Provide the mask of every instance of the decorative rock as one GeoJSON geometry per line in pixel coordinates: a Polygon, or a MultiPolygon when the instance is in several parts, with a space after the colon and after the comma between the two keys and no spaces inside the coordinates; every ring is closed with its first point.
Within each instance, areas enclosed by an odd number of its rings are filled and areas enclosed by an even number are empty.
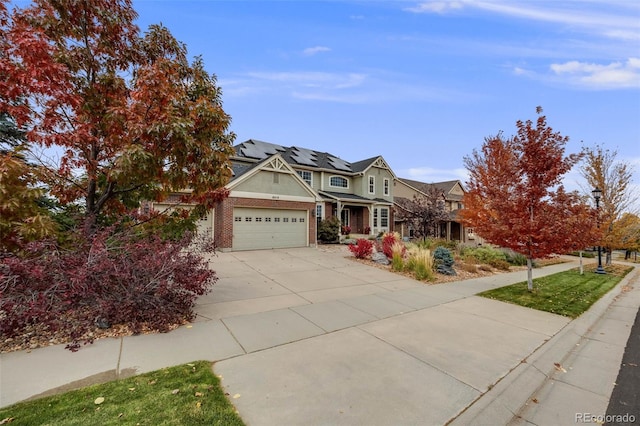
{"type": "Polygon", "coordinates": [[[385,254],[380,252],[377,252],[372,254],[371,259],[376,263],[384,265],[389,265],[389,261],[385,254]]]}

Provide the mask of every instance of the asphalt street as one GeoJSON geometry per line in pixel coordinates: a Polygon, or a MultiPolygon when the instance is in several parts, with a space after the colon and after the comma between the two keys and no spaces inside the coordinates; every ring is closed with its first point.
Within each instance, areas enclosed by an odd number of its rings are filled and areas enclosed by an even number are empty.
{"type": "Polygon", "coordinates": [[[607,410],[607,425],[640,425],[640,310],[639,310],[632,328],[622,360],[615,387],[611,396],[607,410]]]}

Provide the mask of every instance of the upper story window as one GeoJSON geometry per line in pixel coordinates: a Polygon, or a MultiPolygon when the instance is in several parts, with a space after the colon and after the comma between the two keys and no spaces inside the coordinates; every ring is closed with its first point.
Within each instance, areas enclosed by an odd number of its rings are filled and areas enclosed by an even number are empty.
{"type": "Polygon", "coordinates": [[[310,186],[312,186],[312,172],[310,171],[302,170],[298,170],[297,172],[300,177],[310,186]]]}
{"type": "Polygon", "coordinates": [[[370,194],[374,194],[375,192],[375,177],[373,176],[369,176],[368,179],[368,193],[370,194]]]}
{"type": "Polygon", "coordinates": [[[341,176],[331,176],[330,179],[330,186],[334,187],[343,188],[347,188],[349,187],[348,180],[345,178],[341,176]]]}
{"type": "Polygon", "coordinates": [[[386,178],[385,178],[383,182],[383,194],[386,196],[390,195],[390,180],[386,178]]]}

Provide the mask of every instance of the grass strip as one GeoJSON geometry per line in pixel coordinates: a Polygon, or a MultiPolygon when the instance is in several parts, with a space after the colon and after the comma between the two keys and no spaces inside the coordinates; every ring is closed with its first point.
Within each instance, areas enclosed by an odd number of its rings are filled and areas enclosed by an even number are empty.
{"type": "Polygon", "coordinates": [[[23,425],[201,425],[240,425],[244,424],[222,390],[219,380],[212,371],[212,363],[203,361],[162,369],[136,376],[67,392],[62,394],[16,404],[12,406],[0,409],[0,424],[23,425]]]}
{"type": "Polygon", "coordinates": [[[481,296],[543,311],[554,313],[572,318],[576,318],[591,307],[594,303],[621,281],[634,268],[622,265],[613,265],[605,268],[607,274],[597,274],[591,271],[586,271],[581,275],[578,269],[574,269],[534,279],[534,291],[527,291],[527,281],[479,293],[481,296]]]}

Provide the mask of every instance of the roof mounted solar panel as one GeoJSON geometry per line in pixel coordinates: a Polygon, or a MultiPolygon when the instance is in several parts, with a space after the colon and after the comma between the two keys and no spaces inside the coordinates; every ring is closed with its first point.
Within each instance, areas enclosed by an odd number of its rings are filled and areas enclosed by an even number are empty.
{"type": "Polygon", "coordinates": [[[243,144],[240,150],[243,156],[260,160],[264,159],[279,152],[284,152],[285,148],[279,145],[269,143],[255,140],[250,140],[243,144]]]}
{"type": "Polygon", "coordinates": [[[314,151],[307,149],[303,148],[293,147],[291,154],[291,158],[297,163],[301,165],[305,165],[317,167],[318,166],[317,159],[317,155],[314,151]]]}
{"type": "Polygon", "coordinates": [[[344,171],[351,172],[351,168],[349,163],[343,160],[336,157],[330,156],[329,158],[329,162],[335,169],[344,171]]]}

